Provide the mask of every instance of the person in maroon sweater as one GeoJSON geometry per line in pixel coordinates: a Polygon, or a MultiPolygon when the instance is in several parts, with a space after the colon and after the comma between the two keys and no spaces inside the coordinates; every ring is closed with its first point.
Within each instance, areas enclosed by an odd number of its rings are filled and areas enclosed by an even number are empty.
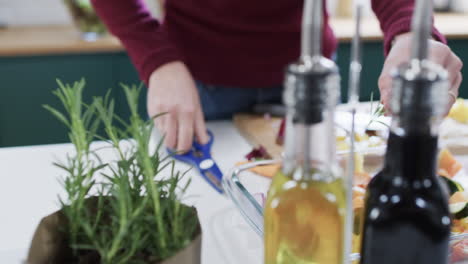
{"type": "MultiPolygon", "coordinates": [[[[147,101],[148,115],[153,116],[162,112],[169,112],[156,120],[156,126],[166,135],[165,143],[168,148],[186,150],[190,148],[194,137],[202,143],[207,141],[205,119],[227,118],[237,111],[244,111],[256,103],[280,102],[284,67],[299,57],[300,49],[300,30],[303,2],[299,0],[257,0],[251,1],[229,0],[166,0],[164,21],[158,21],[152,17],[142,0],[92,0],[95,9],[111,32],[118,37],[126,48],[143,81],[148,85],[147,101]]],[[[415,0],[371,0],[373,10],[379,20],[384,36],[384,49],[386,60],[378,83],[382,102],[387,106],[391,82],[389,71],[409,59],[411,36],[409,32],[415,0]]],[[[450,74],[451,87],[449,93],[454,103],[462,78],[461,73],[462,63],[446,44],[444,37],[434,28],[430,45],[430,59],[444,66],[450,74]]],[[[327,13],[324,9],[325,17],[323,35],[323,54],[330,58],[337,48],[337,42],[329,25],[327,13]]]]}

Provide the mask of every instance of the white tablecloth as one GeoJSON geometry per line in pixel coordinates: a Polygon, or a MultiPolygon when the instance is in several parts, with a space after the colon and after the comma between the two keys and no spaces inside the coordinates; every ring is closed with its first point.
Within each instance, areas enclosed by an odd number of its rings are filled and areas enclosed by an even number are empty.
{"type": "MultiPolygon", "coordinates": [[[[21,263],[25,258],[34,230],[41,218],[53,212],[59,208],[57,196],[64,193],[58,180],[63,174],[61,170],[52,165],[53,161],[61,160],[74,149],[71,144],[50,145],[6,148],[0,148],[0,264],[12,264],[21,263]]],[[[230,201],[213,190],[194,170],[189,173],[193,180],[188,192],[189,198],[186,203],[194,204],[198,209],[203,231],[202,263],[207,264],[256,264],[261,263],[261,240],[243,220],[230,201]]],[[[216,122],[207,124],[215,136],[215,142],[213,148],[213,156],[224,173],[243,157],[251,148],[238,133],[231,122],[216,122]]],[[[184,169],[188,167],[183,164],[178,164],[177,168],[184,169]]]]}

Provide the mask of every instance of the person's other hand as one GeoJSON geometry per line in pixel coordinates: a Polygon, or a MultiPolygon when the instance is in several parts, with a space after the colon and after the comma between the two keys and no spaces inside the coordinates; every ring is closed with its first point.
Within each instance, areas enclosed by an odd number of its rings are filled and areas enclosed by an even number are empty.
{"type": "MultiPolygon", "coordinates": [[[[409,61],[411,50],[411,42],[412,40],[411,33],[406,33],[396,37],[394,44],[387,57],[381,74],[378,81],[381,97],[381,101],[384,105],[386,110],[389,111],[390,97],[392,86],[392,82],[391,71],[402,64],[409,61]]],[[[448,92],[449,94],[449,101],[447,113],[457,98],[459,87],[462,81],[462,77],[461,70],[463,66],[462,62],[451,50],[448,46],[440,42],[433,40],[429,40],[429,59],[434,62],[440,65],[448,71],[450,87],[448,92]]]]}
{"type": "Polygon", "coordinates": [[[167,113],[155,119],[155,125],[165,137],[165,144],[168,148],[184,152],[189,150],[195,137],[200,143],[205,144],[208,140],[203,113],[200,103],[198,92],[194,81],[188,69],[182,62],[177,61],[168,63],[160,67],[153,72],[150,77],[147,98],[147,108],[149,116],[152,117],[162,113],[167,113]]]}

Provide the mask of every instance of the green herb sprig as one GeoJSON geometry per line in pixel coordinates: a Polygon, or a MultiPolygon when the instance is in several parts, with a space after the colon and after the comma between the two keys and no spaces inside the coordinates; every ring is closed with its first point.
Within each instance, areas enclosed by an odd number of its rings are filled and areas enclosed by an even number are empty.
{"type": "Polygon", "coordinates": [[[91,104],[84,104],[82,97],[86,81],[82,80],[71,85],[58,82],[59,88],[53,93],[61,100],[65,113],[49,106],[43,106],[69,128],[69,137],[75,148],[76,154],[68,156],[65,163],[55,163],[66,172],[63,183],[67,198],[59,199],[68,222],[67,232],[70,239],[70,244],[76,258],[86,262],[85,253],[96,255],[100,262],[105,264],[142,263],[154,262],[168,258],[186,246],[193,240],[199,224],[197,216],[191,208],[182,204],[181,200],[190,184],[190,180],[183,182],[185,172],[176,171],[170,156],[161,154],[162,140],[158,145],[157,149],[151,153],[149,149],[153,119],[143,120],[138,114],[138,101],[141,91],[139,87],[122,85],[131,113],[129,120],[124,120],[115,113],[115,103],[110,97],[110,93],[103,97],[95,97],[91,104]],[[92,142],[97,139],[105,141],[109,148],[114,150],[117,158],[106,163],[102,161],[99,151],[91,147],[92,142]],[[96,133],[101,126],[105,132],[104,138],[96,133]],[[162,171],[167,172],[164,178],[162,171]]]}
{"type": "Polygon", "coordinates": [[[383,125],[387,127],[389,126],[385,123],[379,120],[378,119],[385,114],[385,108],[383,104],[379,102],[376,108],[374,110],[374,106],[375,102],[373,96],[374,98],[374,94],[375,93],[371,92],[370,99],[370,106],[371,120],[370,118],[368,125],[367,123],[367,128],[372,124],[375,122],[383,125]]]}

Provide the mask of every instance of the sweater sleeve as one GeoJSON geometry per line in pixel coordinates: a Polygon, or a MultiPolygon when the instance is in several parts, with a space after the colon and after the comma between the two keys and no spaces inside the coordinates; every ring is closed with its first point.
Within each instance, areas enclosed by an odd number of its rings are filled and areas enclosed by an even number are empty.
{"type": "Polygon", "coordinates": [[[121,42],[125,47],[142,80],[147,83],[151,74],[155,69],[164,64],[169,62],[183,59],[181,54],[171,42],[168,36],[162,29],[159,22],[152,16],[142,0],[92,0],[92,4],[98,15],[112,34],[119,38],[121,42]]]}
{"type": "MultiPolygon", "coordinates": [[[[390,50],[393,40],[397,35],[411,31],[411,23],[415,1],[413,0],[372,0],[372,8],[380,23],[380,26],[384,34],[384,52],[386,56],[390,50]]],[[[432,35],[435,40],[446,43],[445,37],[433,26],[432,35]]]]}

